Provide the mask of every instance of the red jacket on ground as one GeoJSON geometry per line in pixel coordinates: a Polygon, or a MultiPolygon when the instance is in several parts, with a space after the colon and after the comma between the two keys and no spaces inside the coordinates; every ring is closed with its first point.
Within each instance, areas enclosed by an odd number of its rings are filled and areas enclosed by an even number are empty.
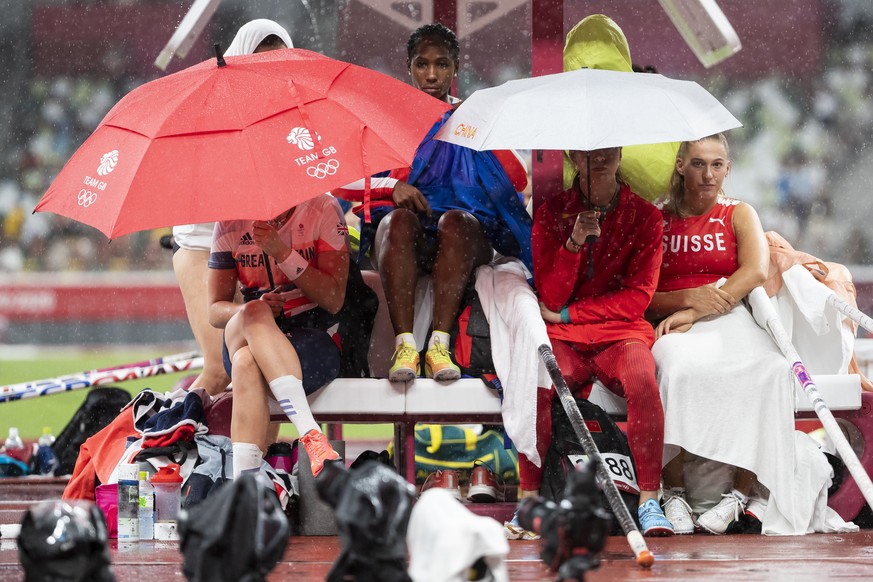
{"type": "Polygon", "coordinates": [[[588,208],[582,196],[575,188],[552,197],[537,210],[535,217],[532,238],[535,283],[540,300],[551,310],[557,312],[567,305],[571,324],[547,324],[549,336],[564,341],[588,344],[592,347],[625,339],[640,339],[650,346],[654,341],[653,328],[643,317],[656,289],[662,257],[661,241],[663,233],[661,216],[656,208],[622,185],[617,207],[606,214],[601,227],[601,236],[594,245],[593,259],[594,279],[588,279],[589,245],[585,244],[579,253],[568,252],[564,247],[576,221],[577,214],[588,208]]]}

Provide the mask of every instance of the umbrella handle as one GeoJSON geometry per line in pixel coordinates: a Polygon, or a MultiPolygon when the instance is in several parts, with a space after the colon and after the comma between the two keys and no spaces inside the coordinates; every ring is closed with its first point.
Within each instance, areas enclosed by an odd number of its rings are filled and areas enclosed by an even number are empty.
{"type": "Polygon", "coordinates": [[[220,46],[219,42],[214,44],[214,50],[216,55],[217,63],[217,67],[221,68],[226,66],[226,62],[221,52],[220,46]]]}
{"type": "Polygon", "coordinates": [[[589,235],[586,239],[585,243],[588,243],[588,265],[587,274],[589,281],[594,279],[593,248],[593,243],[597,241],[597,237],[593,235],[589,235]]]}

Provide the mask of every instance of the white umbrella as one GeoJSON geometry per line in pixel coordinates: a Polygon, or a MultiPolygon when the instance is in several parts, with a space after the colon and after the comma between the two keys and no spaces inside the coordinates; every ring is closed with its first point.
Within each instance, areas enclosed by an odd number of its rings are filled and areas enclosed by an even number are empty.
{"type": "Polygon", "coordinates": [[[436,135],[436,139],[479,150],[503,149],[592,150],[611,147],[694,140],[743,125],[716,99],[696,82],[671,79],[658,74],[634,73],[594,69],[581,69],[573,71],[506,82],[499,86],[476,91],[462,103],[436,135]]]}

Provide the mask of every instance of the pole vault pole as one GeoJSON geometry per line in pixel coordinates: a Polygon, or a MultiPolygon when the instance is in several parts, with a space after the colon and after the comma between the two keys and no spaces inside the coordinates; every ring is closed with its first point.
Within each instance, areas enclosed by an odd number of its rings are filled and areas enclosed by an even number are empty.
{"type": "Polygon", "coordinates": [[[858,486],[868,505],[873,509],[873,484],[832,413],[823,399],[782,324],[768,296],[762,287],[756,287],[749,295],[749,300],[757,321],[764,321],[766,329],[790,364],[795,376],[812,404],[816,414],[835,446],[838,453],[858,486]]]}
{"type": "Polygon", "coordinates": [[[131,380],[202,369],[203,359],[198,352],[189,352],[141,362],[97,370],[86,371],[69,375],[3,386],[0,386],[0,403],[43,396],[131,380]]]}
{"type": "Polygon", "coordinates": [[[608,471],[597,447],[585,423],[580,411],[560,370],[551,348],[544,343],[538,349],[539,354],[545,364],[559,397],[583,449],[596,468],[597,481],[605,495],[622,529],[639,565],[649,569],[654,563],[655,559],[644,540],[608,471]]]}

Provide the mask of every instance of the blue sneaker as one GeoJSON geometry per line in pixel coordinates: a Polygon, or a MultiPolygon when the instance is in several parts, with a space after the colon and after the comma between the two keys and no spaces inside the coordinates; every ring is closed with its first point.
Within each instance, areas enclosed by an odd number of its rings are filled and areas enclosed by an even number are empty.
{"type": "Polygon", "coordinates": [[[672,524],[666,518],[657,500],[651,498],[638,508],[638,514],[642,535],[652,537],[654,536],[661,537],[673,536],[674,532],[672,524]]]}
{"type": "Polygon", "coordinates": [[[520,526],[518,518],[518,511],[516,510],[512,518],[509,522],[504,522],[505,536],[507,540],[536,540],[540,539],[540,535],[525,529],[520,526]]]}

